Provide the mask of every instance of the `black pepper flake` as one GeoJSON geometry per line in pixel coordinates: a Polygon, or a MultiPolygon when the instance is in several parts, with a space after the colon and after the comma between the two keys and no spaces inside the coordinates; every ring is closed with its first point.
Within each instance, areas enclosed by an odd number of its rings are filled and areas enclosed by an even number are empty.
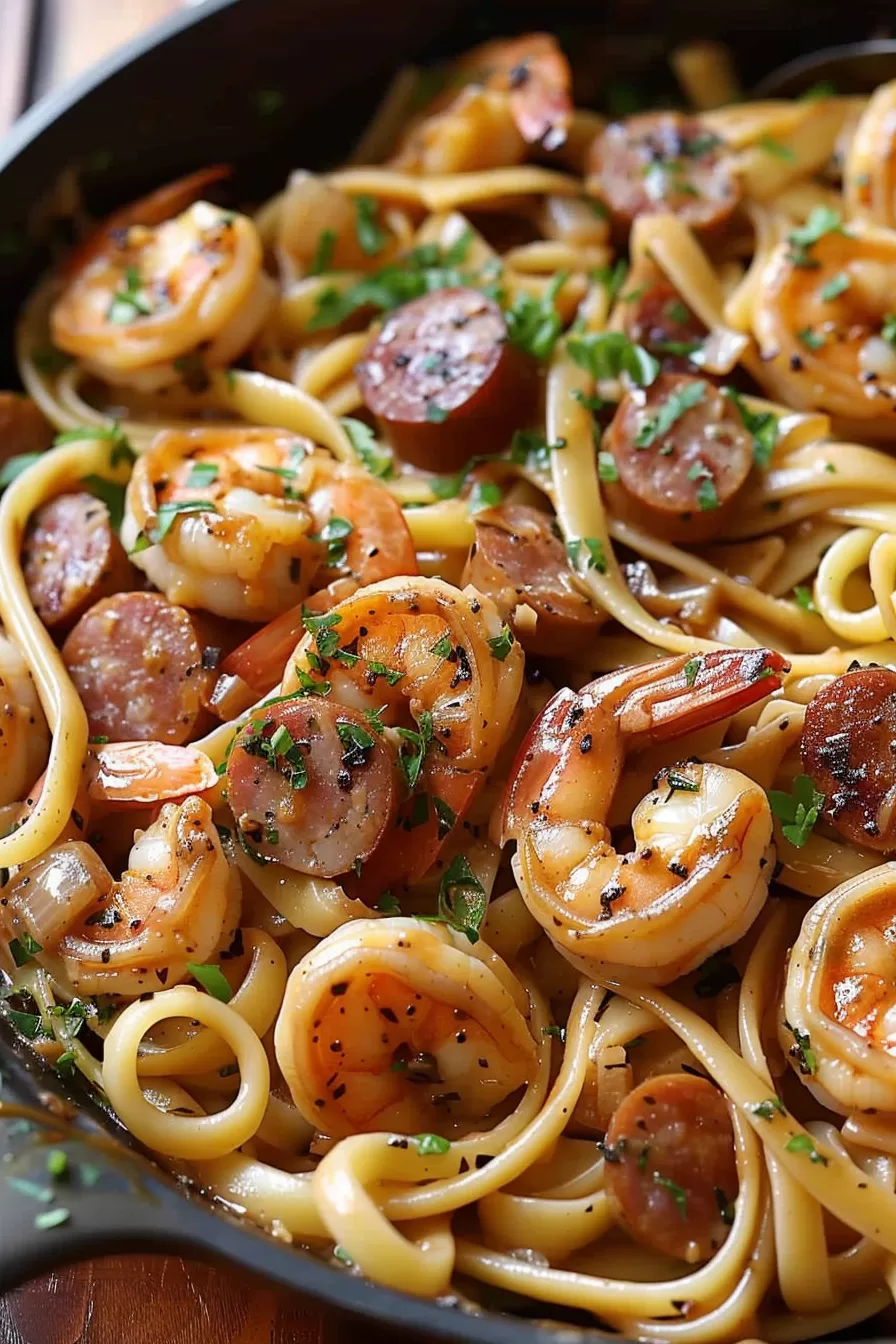
{"type": "Polygon", "coordinates": [[[482,1169],[492,1161],[495,1155],[480,1154],[475,1157],[475,1166],[477,1170],[482,1169]]]}
{"type": "Polygon", "coordinates": [[[346,993],[350,983],[347,981],[331,984],[331,994],[336,997],[342,996],[346,993]]]}
{"type": "Polygon", "coordinates": [[[592,735],[590,734],[585,734],[581,740],[579,746],[580,752],[583,754],[587,754],[591,750],[593,742],[592,735]]]}
{"type": "Polygon", "coordinates": [[[675,861],[669,863],[668,870],[674,875],[682,879],[686,879],[688,875],[688,869],[685,865],[675,861]]]}
{"type": "Polygon", "coordinates": [[[202,649],[201,660],[201,665],[204,670],[213,670],[217,668],[221,658],[222,651],[221,647],[213,646],[208,646],[202,649]]]}

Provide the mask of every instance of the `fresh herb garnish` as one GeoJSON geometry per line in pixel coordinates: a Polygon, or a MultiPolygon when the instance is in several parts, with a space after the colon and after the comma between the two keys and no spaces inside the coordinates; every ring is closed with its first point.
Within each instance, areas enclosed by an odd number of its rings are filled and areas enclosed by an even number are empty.
{"type": "Polygon", "coordinates": [[[409,789],[412,793],[418,782],[422,769],[427,749],[433,738],[432,714],[428,711],[423,711],[418,722],[419,731],[402,728],[395,729],[404,744],[399,751],[399,763],[409,789]]]}
{"type": "Polygon", "coordinates": [[[562,320],[555,307],[554,301],[558,292],[567,279],[567,272],[558,272],[539,300],[522,290],[518,292],[511,307],[505,313],[509,340],[513,345],[540,360],[546,360],[551,354],[562,329],[562,320]]]}
{"type": "Polygon", "coordinates": [[[168,534],[177,518],[182,514],[207,512],[218,513],[216,505],[210,501],[195,500],[191,501],[175,501],[158,505],[156,526],[145,532],[139,532],[133,551],[137,553],[153,545],[160,544],[168,534]]]}
{"type": "Polygon", "coordinates": [[[783,161],[793,162],[796,157],[793,150],[768,134],[764,134],[759,139],[757,143],[761,149],[773,156],[783,161]]]}
{"type": "Polygon", "coordinates": [[[753,457],[757,466],[764,468],[768,466],[777,442],[779,418],[770,411],[753,412],[749,409],[738,391],[731,386],[724,386],[721,390],[737,409],[744,425],[753,438],[753,457]]]}
{"type": "Polygon", "coordinates": [[[850,287],[851,281],[848,273],[842,271],[835,274],[820,290],[820,298],[824,301],[830,301],[840,296],[850,287]]]}
{"type": "Polygon", "coordinates": [[[131,323],[139,317],[152,314],[152,307],[137,268],[129,265],[125,269],[121,287],[115,292],[107,313],[107,320],[115,324],[124,325],[131,323]]]}
{"type": "Polygon", "coordinates": [[[807,585],[794,585],[793,593],[794,599],[799,607],[803,610],[814,613],[818,611],[814,602],[811,590],[807,585]]]}
{"type": "Polygon", "coordinates": [[[337,732],[344,749],[341,762],[349,769],[355,769],[365,766],[368,762],[370,752],[376,745],[374,737],[358,724],[350,721],[341,721],[336,724],[337,732]]]}
{"type": "Polygon", "coordinates": [[[396,897],[390,892],[386,890],[380,897],[376,904],[375,909],[380,912],[389,915],[401,915],[401,907],[396,897]]]}
{"type": "Polygon", "coordinates": [[[9,941],[9,950],[17,967],[25,966],[39,953],[44,949],[27,931],[22,933],[20,937],[15,937],[9,941]]]}
{"type": "Polygon", "coordinates": [[[817,1069],[817,1059],[815,1051],[811,1046],[809,1034],[785,1021],[784,1026],[794,1037],[795,1044],[790,1049],[789,1053],[797,1062],[801,1074],[809,1076],[814,1075],[817,1069]]]}
{"type": "Polygon", "coordinates": [[[607,574],[608,566],[601,540],[593,537],[572,538],[567,541],[565,547],[570,564],[577,573],[582,574],[593,568],[600,574],[607,574]]]}
{"type": "Polygon", "coordinates": [[[468,508],[471,513],[476,513],[500,505],[502,497],[502,492],[499,486],[492,482],[475,481],[468,500],[468,508]]]}
{"type": "Polygon", "coordinates": [[[889,313],[884,316],[880,334],[883,339],[892,345],[896,346],[896,314],[889,313]]]}
{"type": "Polygon", "coordinates": [[[190,973],[212,997],[223,1003],[227,1003],[231,1000],[233,992],[230,985],[219,966],[215,965],[204,965],[188,962],[186,967],[190,973]]]}
{"type": "Polygon", "coordinates": [[[191,464],[190,471],[185,483],[188,488],[204,488],[214,483],[218,478],[220,469],[217,463],[200,461],[196,461],[191,464]]]}
{"type": "Polygon", "coordinates": [[[600,284],[607,292],[609,302],[613,303],[618,295],[628,275],[628,263],[624,258],[620,258],[612,265],[608,265],[597,269],[591,272],[589,277],[593,283],[600,284]]]}
{"type": "Polygon", "coordinates": [[[688,470],[687,475],[689,480],[696,482],[696,498],[698,506],[701,511],[706,511],[718,508],[720,503],[710,468],[699,458],[688,470]]]}
{"type": "Polygon", "coordinates": [[[762,1119],[768,1120],[772,1120],[776,1112],[782,1114],[786,1114],[786,1109],[782,1101],[776,1096],[754,1104],[748,1107],[751,1113],[762,1119]]]}
{"type": "Polygon", "coordinates": [[[797,332],[797,337],[806,348],[815,351],[823,347],[826,340],[825,335],[815,332],[811,327],[807,327],[797,332]]]}
{"type": "Polygon", "coordinates": [[[340,422],[348,437],[361,463],[371,475],[379,479],[389,479],[393,474],[393,458],[390,450],[379,443],[372,429],[365,422],[349,417],[343,417],[340,422]]]}
{"type": "Polygon", "coordinates": [[[694,992],[699,999],[715,998],[726,988],[739,983],[741,979],[740,973],[730,958],[730,954],[725,950],[711,955],[697,970],[697,978],[694,983],[694,992]]]}
{"type": "Polygon", "coordinates": [[[785,1151],[793,1153],[804,1153],[808,1154],[812,1163],[828,1166],[829,1159],[819,1152],[812,1137],[804,1132],[792,1136],[785,1145],[785,1151]]]}
{"type": "Polygon", "coordinates": [[[791,231],[788,237],[790,248],[788,255],[789,259],[795,266],[805,269],[816,269],[820,263],[810,255],[809,249],[823,237],[834,232],[842,232],[842,217],[839,212],[827,206],[820,205],[813,208],[805,224],[791,231]]]}
{"type": "Polygon", "coordinates": [[[347,519],[333,515],[325,524],[319,534],[313,535],[310,540],[327,543],[327,566],[338,566],[345,563],[347,554],[346,540],[354,530],[353,524],[347,519]]]}
{"type": "Polygon", "coordinates": [[[672,392],[660,406],[656,415],[645,420],[634,441],[637,448],[647,448],[669,433],[673,426],[690,410],[697,406],[705,397],[707,385],[703,380],[685,384],[681,390],[672,392]]]}
{"type": "Polygon", "coordinates": [[[422,1133],[413,1137],[418,1146],[418,1152],[419,1156],[440,1155],[447,1153],[450,1149],[451,1145],[450,1141],[440,1136],[430,1133],[422,1133]]]}
{"type": "Polygon", "coordinates": [[[41,459],[44,454],[37,452],[13,455],[0,466],[0,490],[6,489],[21,474],[41,459]]]}
{"type": "Polygon", "coordinates": [[[504,624],[499,635],[488,639],[487,643],[492,656],[500,662],[505,661],[514,643],[514,637],[508,625],[504,624]]]}
{"type": "Polygon", "coordinates": [[[314,253],[309,268],[309,275],[317,276],[331,268],[337,237],[336,231],[329,228],[324,228],[319,235],[314,253]]]}
{"type": "Polygon", "coordinates": [[[467,937],[472,944],[479,940],[479,930],[487,912],[488,899],[484,888],[476,877],[465,855],[456,855],[444,872],[439,885],[438,902],[439,918],[467,937]]]}
{"type": "Polygon", "coordinates": [[[441,798],[433,796],[433,804],[438,822],[438,840],[444,839],[455,825],[457,820],[456,812],[441,798]]]}
{"type": "Polygon", "coordinates": [[[772,812],[782,823],[782,832],[787,840],[797,848],[803,848],[817,822],[825,803],[825,795],[817,790],[811,778],[803,774],[794,777],[791,793],[770,789],[768,796],[772,812]]]}
{"type": "Polygon", "coordinates": [[[386,234],[378,222],[379,204],[375,198],[365,195],[360,195],[355,198],[356,232],[362,251],[371,256],[376,255],[383,250],[387,240],[386,234]]]}
{"type": "Polygon", "coordinates": [[[606,483],[616,483],[619,479],[619,471],[613,455],[609,451],[601,450],[598,454],[597,463],[598,479],[606,483]]]}
{"type": "Polygon", "coordinates": [[[696,656],[687,661],[683,669],[684,674],[687,686],[692,687],[695,683],[698,674],[703,662],[702,657],[696,656]]]}
{"type": "Polygon", "coordinates": [[[551,444],[538,430],[516,430],[513,435],[510,448],[510,460],[516,464],[525,466],[532,470],[551,470],[551,452],[566,447],[565,440],[560,439],[551,444]]]}
{"type": "Polygon", "coordinates": [[[654,1183],[666,1190],[671,1194],[682,1219],[686,1221],[688,1216],[687,1203],[687,1192],[675,1182],[654,1171],[653,1176],[654,1183]]]}
{"type": "Polygon", "coordinates": [[[90,494],[105,504],[108,511],[111,526],[116,533],[120,528],[123,520],[125,503],[125,487],[95,473],[91,473],[86,476],[82,477],[80,482],[90,494]]]}
{"type": "Polygon", "coordinates": [[[651,386],[660,371],[660,364],[648,351],[638,344],[634,343],[622,332],[607,331],[603,332],[591,332],[569,338],[567,345],[568,353],[574,362],[589,372],[597,381],[617,379],[625,373],[639,387],[651,386]]]}

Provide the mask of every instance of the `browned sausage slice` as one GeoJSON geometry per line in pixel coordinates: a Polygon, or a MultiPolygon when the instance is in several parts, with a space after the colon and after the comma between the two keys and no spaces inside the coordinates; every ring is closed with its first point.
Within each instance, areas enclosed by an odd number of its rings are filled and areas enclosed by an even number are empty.
{"type": "Polygon", "coordinates": [[[529,506],[506,504],[475,515],[475,538],[462,579],[493,599],[527,652],[564,655],[581,648],[599,630],[600,620],[587,598],[577,589],[564,549],[547,514],[529,506]],[[513,612],[523,604],[534,611],[536,618],[534,631],[524,619],[516,620],[513,612]]]}
{"type": "Polygon", "coordinates": [[[35,609],[46,627],[69,627],[93,602],[133,587],[136,575],[119,540],[113,531],[107,506],[88,492],[60,495],[44,504],[32,517],[23,543],[22,562],[26,583],[35,609]]]}
{"type": "Polygon", "coordinates": [[[345,874],[372,854],[397,809],[400,793],[396,755],[379,732],[366,721],[362,713],[317,697],[291,699],[251,713],[229,756],[227,775],[228,799],[244,843],[256,854],[303,873],[329,877],[345,874]]]}
{"type": "Polygon", "coordinates": [[[629,339],[645,348],[660,361],[666,371],[687,371],[693,368],[689,356],[702,347],[708,329],[689,308],[658,266],[647,258],[641,258],[633,266],[615,306],[611,326],[625,332],[629,339]]]}
{"type": "Polygon", "coordinates": [[[683,1072],[662,1075],[646,1080],[631,1092],[613,1114],[604,1142],[606,1185],[622,1221],[635,1239],[654,1250],[692,1263],[709,1258],[726,1239],[738,1185],[733,1132],[728,1108],[722,1094],[707,1080],[683,1072]]]}
{"type": "Polygon", "coordinates": [[[740,190],[723,157],[724,143],[697,118],[673,112],[640,115],[606,127],[596,139],[590,151],[586,189],[604,203],[620,226],[629,227],[637,216],[647,213],[673,213],[696,230],[711,230],[724,224],[739,201],[740,190]]]}
{"type": "Polygon", "coordinates": [[[842,675],[820,690],[807,706],[801,744],[803,765],[818,790],[826,795],[825,818],[852,843],[883,851],[896,850],[896,671],[885,667],[861,667],[842,675]]]}
{"type": "Polygon", "coordinates": [[[455,471],[475,454],[500,452],[516,426],[526,423],[538,389],[534,362],[508,344],[506,323],[500,307],[490,298],[475,289],[455,288],[436,291],[404,305],[388,316],[379,334],[373,338],[356,370],[365,404],[379,419],[397,454],[414,465],[437,471],[455,471]]]}
{"type": "Polygon", "coordinates": [[[679,374],[661,374],[647,391],[636,390],[624,396],[603,438],[603,449],[611,453],[619,480],[603,485],[611,511],[665,539],[699,541],[720,533],[736,496],[747,479],[753,462],[752,440],[735,405],[711,382],[679,374]]]}
{"type": "Polygon", "coordinates": [[[79,620],[64,643],[61,655],[86,710],[91,735],[115,741],[150,740],[177,745],[186,742],[194,734],[199,716],[210,695],[215,673],[203,666],[204,650],[197,621],[191,613],[155,593],[129,592],[101,600],[79,620]]]}
{"type": "Polygon", "coordinates": [[[43,452],[51,445],[54,431],[52,427],[34,402],[28,398],[12,392],[0,392],[0,462],[4,462],[13,456],[43,452]]]}

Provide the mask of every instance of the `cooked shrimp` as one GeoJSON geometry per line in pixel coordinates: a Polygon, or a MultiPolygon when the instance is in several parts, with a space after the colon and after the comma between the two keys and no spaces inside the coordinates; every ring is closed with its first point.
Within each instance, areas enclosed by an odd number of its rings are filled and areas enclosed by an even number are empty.
{"type": "Polygon", "coordinates": [[[224,855],[208,804],[194,796],[181,803],[165,803],[157,821],[136,836],[128,867],[117,882],[88,842],[74,840],[53,846],[40,857],[19,867],[4,891],[3,919],[9,935],[26,936],[38,945],[37,958],[50,967],[57,958],[77,991],[89,994],[109,992],[131,998],[178,982],[188,974],[188,963],[203,964],[238,921],[239,877],[224,855]]]}
{"type": "Polygon", "coordinates": [[[453,827],[461,820],[509,733],[522,681],[522,655],[492,602],[468,588],[462,592],[437,579],[392,579],[363,589],[322,618],[307,617],[308,630],[287,670],[278,699],[251,716],[230,753],[227,794],[240,830],[263,857],[303,871],[334,876],[348,872],[357,858],[365,862],[365,882],[382,891],[398,880],[412,880],[427,870],[453,827]],[[398,846],[388,824],[407,822],[412,810],[415,818],[398,846]],[[411,797],[404,805],[394,777],[400,768],[411,797]]]}
{"type": "Polygon", "coordinates": [[[46,764],[50,743],[50,734],[30,672],[20,651],[8,636],[0,634],[0,807],[21,799],[31,787],[46,764]]]}
{"type": "Polygon", "coordinates": [[[481,941],[474,945],[450,928],[406,918],[354,921],[331,934],[301,960],[290,976],[275,1031],[275,1054],[297,1108],[313,1126],[335,1137],[376,1129],[444,1133],[448,1122],[480,1120],[532,1077],[537,1059],[525,993],[503,961],[481,941]]]}
{"type": "Polygon", "coordinates": [[[398,239],[378,217],[376,203],[364,198],[353,199],[323,178],[301,169],[291,175],[281,203],[276,244],[280,263],[295,275],[304,276],[310,273],[315,262],[325,270],[362,271],[381,267],[393,260],[398,248],[398,239]],[[363,231],[366,211],[371,211],[373,227],[369,235],[363,231]],[[367,245],[362,247],[361,236],[367,245]]]}
{"type": "Polygon", "coordinates": [[[764,904],[772,871],[771,816],[765,792],[740,772],[713,764],[687,763],[665,770],[631,817],[636,849],[625,856],[614,851],[606,820],[627,753],[637,748],[675,738],[731,715],[778,689],[788,665],[773,651],[753,649],[716,651],[690,659],[684,655],[628,669],[598,679],[579,693],[562,689],[539,716],[522,746],[504,801],[501,839],[516,838],[515,870],[525,902],[564,957],[586,971],[663,984],[693,969],[713,952],[736,941],[748,929],[764,904]]]}
{"type": "Polygon", "coordinates": [[[227,365],[247,347],[262,324],[274,299],[274,283],[262,272],[263,248],[251,219],[200,200],[184,208],[220,170],[209,170],[156,193],[114,215],[74,257],[63,274],[64,288],[51,313],[51,333],[57,347],[82,359],[89,370],[109,382],[149,392],[178,382],[183,376],[183,361],[191,357],[205,369],[227,365]]]}
{"type": "Polygon", "coordinates": [[[785,988],[781,1044],[805,1083],[833,1110],[846,1113],[875,1109],[896,1114],[896,952],[894,948],[894,917],[896,913],[896,863],[887,863],[842,883],[808,910],[791,954],[785,988]]]}
{"type": "Polygon", "coordinates": [[[877,88],[867,103],[856,125],[846,158],[843,176],[843,189],[848,213],[851,219],[888,228],[896,227],[896,95],[896,80],[877,88]]]}
{"type": "Polygon", "coordinates": [[[393,162],[396,167],[425,174],[440,174],[508,166],[524,161],[529,145],[540,144],[547,150],[555,150],[565,142],[572,119],[571,73],[565,56],[551,35],[534,33],[517,39],[490,41],[467,54],[451,71],[447,92],[436,97],[401,145],[393,162]]]}
{"type": "Polygon", "coordinates": [[[360,469],[336,462],[308,440],[274,429],[218,428],[163,432],[137,464],[128,487],[122,535],[136,562],[170,599],[232,619],[272,619],[305,599],[310,592],[347,576],[356,584],[415,567],[413,544],[399,506],[386,489],[360,469]]]}
{"type": "Polygon", "coordinates": [[[887,316],[896,309],[896,237],[888,230],[854,224],[844,229],[837,213],[818,206],[807,222],[776,247],[760,276],[754,313],[754,332],[761,351],[760,377],[767,377],[775,393],[796,408],[822,409],[836,415],[867,421],[892,421],[896,384],[896,351],[883,334],[887,316]]]}

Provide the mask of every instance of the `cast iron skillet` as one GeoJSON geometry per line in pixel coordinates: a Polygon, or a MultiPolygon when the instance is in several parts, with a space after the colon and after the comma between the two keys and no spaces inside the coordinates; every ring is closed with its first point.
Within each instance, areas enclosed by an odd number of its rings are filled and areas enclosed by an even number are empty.
{"type": "MultiPolygon", "coordinates": [[[[13,385],[12,334],[15,312],[65,231],[53,208],[53,185],[63,168],[79,166],[91,210],[101,212],[198,165],[225,159],[235,165],[233,200],[257,199],[277,189],[292,166],[325,167],[344,156],[392,71],[404,60],[448,54],[492,33],[547,27],[574,36],[573,50],[593,42],[596,60],[616,77],[662,69],[664,49],[687,36],[710,35],[732,39],[746,83],[817,46],[871,36],[887,18],[888,1],[793,0],[785,7],[775,0],[687,0],[662,6],[665,31],[657,32],[655,0],[581,0],[560,4],[525,0],[296,0],[211,0],[200,10],[181,13],[26,114],[0,148],[0,386],[13,385]]],[[[208,1203],[155,1168],[77,1081],[62,1080],[42,1064],[4,1019],[0,1023],[3,1108],[0,1120],[0,1291],[68,1259],[150,1247],[227,1259],[339,1306],[388,1323],[479,1344],[534,1344],[545,1335],[542,1326],[492,1312],[474,1315],[382,1289],[289,1247],[208,1203]],[[68,1179],[52,1187],[47,1171],[47,1150],[61,1147],[68,1153],[68,1179]]],[[[570,1316],[533,1304],[528,1315],[540,1313],[570,1316]]]]}

